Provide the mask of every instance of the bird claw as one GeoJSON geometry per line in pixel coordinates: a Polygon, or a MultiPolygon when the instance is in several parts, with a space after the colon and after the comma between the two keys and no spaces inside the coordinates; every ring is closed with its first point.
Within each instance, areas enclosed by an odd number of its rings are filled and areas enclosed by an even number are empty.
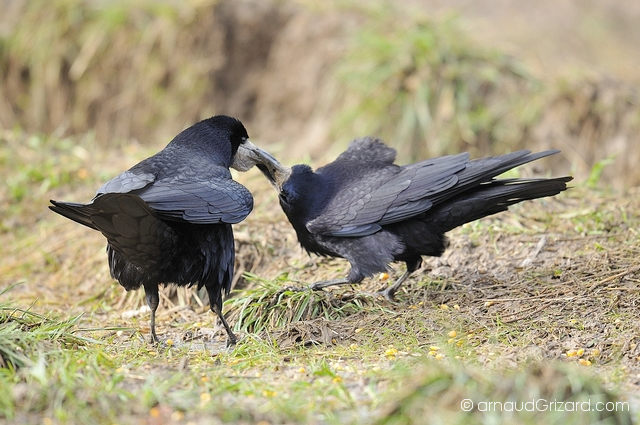
{"type": "Polygon", "coordinates": [[[309,285],[308,288],[309,289],[315,291],[322,291],[322,289],[326,286],[322,285],[326,283],[325,281],[318,281],[320,282],[315,282],[309,285]]]}
{"type": "Polygon", "coordinates": [[[322,281],[315,282],[309,285],[309,289],[316,291],[322,290],[322,289],[327,287],[340,285],[355,284],[360,282],[350,282],[346,277],[341,279],[336,279],[332,280],[322,281]]]}
{"type": "Polygon", "coordinates": [[[279,291],[274,294],[274,298],[277,298],[284,293],[288,291],[295,292],[303,292],[307,290],[307,288],[296,287],[292,286],[288,286],[281,288],[279,291]]]}
{"type": "Polygon", "coordinates": [[[376,294],[383,297],[388,301],[392,303],[396,303],[395,296],[395,291],[390,291],[389,288],[386,289],[381,291],[376,292],[376,294]]]}

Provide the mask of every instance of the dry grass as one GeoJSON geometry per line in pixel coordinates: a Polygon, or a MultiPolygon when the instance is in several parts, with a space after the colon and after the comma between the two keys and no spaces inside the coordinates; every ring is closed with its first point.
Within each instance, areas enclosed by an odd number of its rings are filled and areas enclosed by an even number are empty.
{"type": "MultiPolygon", "coordinates": [[[[429,359],[413,383],[429,407],[442,397],[452,401],[441,405],[436,417],[464,421],[455,401],[465,394],[474,394],[476,402],[492,396],[507,371],[513,371],[515,382],[537,382],[563,394],[566,382],[582,382],[568,398],[604,394],[601,383],[634,406],[640,370],[637,311],[640,270],[637,264],[640,199],[634,190],[623,196],[578,186],[556,198],[519,205],[509,212],[451,231],[451,248],[440,259],[428,259],[403,287],[393,304],[366,294],[388,284],[403,271],[401,264],[388,280],[369,279],[359,286],[337,288],[318,293],[285,289],[347,274],[348,264],[344,260],[310,257],[300,249],[271,188],[255,169],[238,177],[254,194],[257,206],[249,218],[235,227],[237,256],[236,289],[224,307],[242,339],[233,351],[224,350],[224,334],[197,293],[187,289],[165,288],[158,313],[158,334],[165,344],[155,348],[147,345],[148,317],[142,292],[126,293],[109,277],[103,238],[47,211],[47,197],[86,201],[103,180],[151,153],[133,146],[123,150],[101,151],[88,142],[76,144],[54,139],[44,146],[26,136],[6,133],[3,138],[14,149],[4,154],[2,178],[14,177],[20,184],[2,187],[1,288],[19,284],[2,295],[1,303],[50,318],[63,330],[90,340],[79,352],[63,347],[44,358],[49,371],[73,367],[75,379],[61,381],[52,374],[35,379],[31,373],[41,366],[36,353],[25,352],[34,363],[15,373],[4,415],[29,421],[49,417],[64,422],[71,420],[61,412],[78,408],[101,423],[162,416],[199,421],[207,417],[251,423],[262,419],[272,422],[365,422],[416,409],[415,396],[407,395],[405,370],[417,367],[415,361],[429,359]],[[537,373],[534,364],[564,363],[578,370],[537,373]],[[110,389],[96,409],[86,389],[105,385],[110,389]],[[452,383],[431,392],[434,375],[452,383]],[[67,182],[53,179],[63,171],[75,177],[67,182]],[[60,392],[74,395],[60,404],[54,401],[60,392]],[[486,381],[476,379],[475,367],[486,372],[486,381]],[[89,360],[93,366],[85,373],[76,368],[89,360]],[[64,324],[82,314],[72,329],[64,324]],[[324,394],[333,394],[329,402],[321,402],[324,394]],[[105,164],[99,172],[91,163],[105,164]],[[237,407],[224,412],[229,402],[237,407]],[[139,393],[145,402],[134,402],[139,393]]],[[[516,383],[498,393],[521,400],[529,394],[516,383]]],[[[537,422],[540,416],[518,417],[521,422],[537,422]]],[[[471,419],[481,421],[490,417],[476,411],[471,419]]]]}

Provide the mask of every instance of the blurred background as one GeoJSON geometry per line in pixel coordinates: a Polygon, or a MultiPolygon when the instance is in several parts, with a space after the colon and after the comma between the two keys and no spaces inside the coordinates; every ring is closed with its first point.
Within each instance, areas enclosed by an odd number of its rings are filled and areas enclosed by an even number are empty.
{"type": "MultiPolygon", "coordinates": [[[[474,156],[502,153],[517,149],[562,149],[562,155],[547,164],[555,174],[573,172],[579,181],[595,180],[619,189],[640,185],[640,98],[637,90],[640,77],[640,2],[608,0],[405,0],[401,1],[209,0],[173,1],[73,0],[0,0],[0,142],[10,149],[19,134],[54,135],[56,140],[88,140],[100,149],[135,143],[161,148],[182,129],[213,114],[233,115],[244,122],[254,143],[271,150],[286,163],[309,162],[321,164],[334,158],[355,136],[377,135],[398,149],[401,163],[467,150],[474,156]]],[[[0,156],[4,164],[13,160],[11,151],[0,156]]],[[[36,148],[55,138],[42,136],[36,148]]]]}

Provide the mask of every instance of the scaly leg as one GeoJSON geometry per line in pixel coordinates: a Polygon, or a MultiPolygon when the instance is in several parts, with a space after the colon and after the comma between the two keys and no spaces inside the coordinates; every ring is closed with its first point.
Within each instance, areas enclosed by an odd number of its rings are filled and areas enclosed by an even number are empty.
{"type": "Polygon", "coordinates": [[[394,296],[397,291],[410,274],[417,270],[421,266],[422,260],[420,256],[416,256],[405,261],[407,266],[406,272],[401,275],[393,285],[382,291],[377,292],[391,302],[395,301],[394,296]]]}
{"type": "Polygon", "coordinates": [[[159,294],[157,286],[144,286],[146,300],[151,311],[151,319],[150,323],[151,333],[151,343],[154,344],[158,342],[158,340],[155,329],[155,319],[156,311],[158,307],[159,303],[159,294]]]}
{"type": "Polygon", "coordinates": [[[331,286],[342,285],[354,283],[355,282],[350,282],[348,278],[341,278],[339,279],[335,279],[326,281],[322,281],[316,282],[310,285],[309,288],[313,290],[318,290],[331,286]]]}
{"type": "Polygon", "coordinates": [[[226,321],[222,313],[221,307],[216,303],[212,303],[211,306],[212,311],[219,317],[228,335],[227,346],[228,347],[236,344],[237,338],[232,331],[230,327],[226,321]]]}
{"type": "Polygon", "coordinates": [[[407,270],[401,275],[393,285],[388,287],[385,290],[377,292],[388,300],[392,302],[395,302],[394,296],[396,292],[409,275],[411,273],[407,270]]]}

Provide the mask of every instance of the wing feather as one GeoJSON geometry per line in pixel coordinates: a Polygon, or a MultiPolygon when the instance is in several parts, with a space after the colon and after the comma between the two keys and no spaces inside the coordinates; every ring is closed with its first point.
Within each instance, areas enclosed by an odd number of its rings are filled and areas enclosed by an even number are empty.
{"type": "MultiPolygon", "coordinates": [[[[451,188],[457,183],[456,173],[464,168],[468,160],[468,154],[441,157],[401,167],[390,164],[381,167],[372,167],[355,178],[343,183],[341,190],[328,204],[320,215],[307,223],[307,228],[311,233],[315,233],[349,237],[363,236],[377,232],[381,226],[402,220],[428,210],[432,205],[429,196],[451,188]]],[[[348,161],[343,162],[341,167],[345,169],[362,169],[362,162],[358,160],[350,165],[348,161]]]]}

